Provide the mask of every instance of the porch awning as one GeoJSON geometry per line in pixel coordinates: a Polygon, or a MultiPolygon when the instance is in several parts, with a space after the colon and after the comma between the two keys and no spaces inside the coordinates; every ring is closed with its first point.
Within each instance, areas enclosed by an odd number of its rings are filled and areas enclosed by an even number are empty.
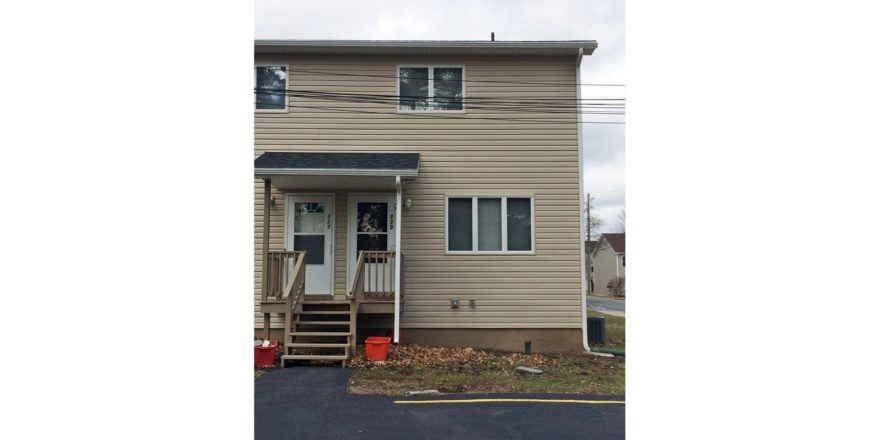
{"type": "Polygon", "coordinates": [[[412,179],[418,175],[419,153],[337,153],[315,152],[265,152],[254,160],[255,177],[271,179],[274,186],[281,189],[316,190],[342,189],[347,190],[393,190],[395,186],[395,177],[399,176],[403,179],[412,179]]]}

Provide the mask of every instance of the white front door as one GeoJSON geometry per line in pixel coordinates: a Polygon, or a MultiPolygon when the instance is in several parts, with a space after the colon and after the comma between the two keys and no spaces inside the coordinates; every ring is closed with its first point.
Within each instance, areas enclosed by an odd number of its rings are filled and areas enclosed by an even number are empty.
{"type": "MultiPolygon", "coordinates": [[[[396,213],[395,204],[396,194],[353,194],[349,196],[348,266],[348,282],[350,287],[359,251],[366,250],[379,250],[384,251],[396,249],[395,242],[394,220],[396,213]]],[[[392,266],[388,265],[385,270],[390,270],[392,266]]],[[[390,279],[390,272],[386,276],[390,279]]]]}
{"type": "Polygon", "coordinates": [[[306,271],[305,294],[328,295],[333,295],[333,262],[334,200],[333,195],[288,195],[287,204],[286,241],[285,246],[287,250],[306,251],[306,271]]]}

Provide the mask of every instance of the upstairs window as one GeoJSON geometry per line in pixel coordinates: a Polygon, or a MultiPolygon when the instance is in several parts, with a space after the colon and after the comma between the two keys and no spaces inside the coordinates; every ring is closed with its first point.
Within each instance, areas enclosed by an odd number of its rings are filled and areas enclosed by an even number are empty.
{"type": "Polygon", "coordinates": [[[533,253],[534,247],[532,197],[494,197],[490,196],[468,197],[451,196],[447,200],[447,251],[451,253],[533,253]]]}
{"type": "Polygon", "coordinates": [[[399,68],[399,111],[463,111],[464,82],[464,68],[459,66],[427,66],[404,66],[399,68]]]}
{"type": "Polygon", "coordinates": [[[255,67],[255,110],[268,110],[283,111],[287,109],[287,100],[286,95],[288,80],[287,66],[273,65],[259,65],[255,67]]]}

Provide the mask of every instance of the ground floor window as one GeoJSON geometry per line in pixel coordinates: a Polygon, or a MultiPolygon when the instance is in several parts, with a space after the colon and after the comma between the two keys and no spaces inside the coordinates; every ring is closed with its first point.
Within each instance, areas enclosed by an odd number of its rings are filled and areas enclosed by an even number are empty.
{"type": "Polygon", "coordinates": [[[533,198],[513,196],[448,196],[447,201],[446,214],[446,250],[451,253],[529,253],[534,252],[533,198]]]}

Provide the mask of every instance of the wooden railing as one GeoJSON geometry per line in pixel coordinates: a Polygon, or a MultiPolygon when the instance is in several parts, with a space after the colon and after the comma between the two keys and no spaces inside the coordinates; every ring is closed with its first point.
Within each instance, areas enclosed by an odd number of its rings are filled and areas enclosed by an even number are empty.
{"type": "Polygon", "coordinates": [[[376,299],[386,299],[393,300],[395,292],[395,265],[396,253],[392,251],[363,251],[364,258],[363,263],[364,267],[363,272],[363,290],[365,297],[376,299]]]}
{"type": "Polygon", "coordinates": [[[270,251],[264,264],[264,270],[268,273],[264,279],[262,293],[262,301],[282,301],[284,290],[298,258],[304,254],[304,252],[290,251],[270,251]]]}
{"type": "Polygon", "coordinates": [[[294,265],[288,277],[288,280],[283,291],[281,298],[286,304],[285,323],[285,343],[290,342],[290,336],[293,326],[292,319],[298,303],[303,299],[304,294],[306,269],[305,264],[305,260],[306,252],[296,252],[295,261],[294,265]]]}
{"type": "Polygon", "coordinates": [[[349,298],[361,300],[365,299],[382,299],[393,300],[395,292],[395,260],[397,256],[394,251],[360,251],[358,257],[350,291],[348,293],[349,298]]]}
{"type": "Polygon", "coordinates": [[[359,251],[351,286],[347,295],[351,303],[350,330],[352,334],[352,352],[354,352],[356,342],[357,314],[360,302],[371,301],[393,302],[395,294],[395,260],[399,256],[393,251],[359,251]]]}

